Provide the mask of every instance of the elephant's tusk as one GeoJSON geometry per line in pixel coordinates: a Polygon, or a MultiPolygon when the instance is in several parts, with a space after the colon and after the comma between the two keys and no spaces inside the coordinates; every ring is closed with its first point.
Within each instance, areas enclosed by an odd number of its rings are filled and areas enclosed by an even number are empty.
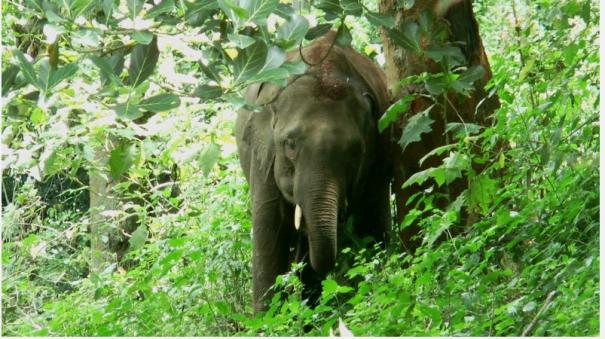
{"type": "Polygon", "coordinates": [[[297,231],[300,227],[302,215],[302,211],[300,206],[298,205],[296,205],[295,211],[294,222],[295,228],[297,231]]]}

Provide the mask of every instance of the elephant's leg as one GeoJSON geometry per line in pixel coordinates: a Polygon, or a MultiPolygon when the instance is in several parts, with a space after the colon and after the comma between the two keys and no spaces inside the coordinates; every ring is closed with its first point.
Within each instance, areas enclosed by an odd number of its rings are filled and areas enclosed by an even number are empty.
{"type": "Polygon", "coordinates": [[[371,172],[370,179],[364,192],[363,199],[359,210],[355,217],[355,223],[354,228],[357,235],[361,237],[369,236],[378,242],[383,242],[383,247],[389,239],[389,234],[391,231],[391,223],[392,225],[390,206],[390,181],[386,175],[382,173],[373,175],[371,172]]]}
{"type": "Polygon", "coordinates": [[[288,268],[289,244],[290,234],[293,228],[293,213],[288,208],[274,182],[272,170],[268,177],[257,173],[252,167],[251,184],[253,215],[253,261],[252,265],[253,279],[253,303],[255,312],[266,310],[267,302],[271,300],[272,293],[270,289],[278,275],[286,272],[288,268]]]}

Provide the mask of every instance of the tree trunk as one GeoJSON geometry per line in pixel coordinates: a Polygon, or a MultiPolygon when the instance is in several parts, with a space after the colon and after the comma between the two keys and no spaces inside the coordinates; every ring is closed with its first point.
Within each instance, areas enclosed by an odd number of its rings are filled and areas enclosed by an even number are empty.
{"type": "MultiPolygon", "coordinates": [[[[492,75],[479,33],[478,26],[473,13],[471,0],[428,0],[416,1],[410,9],[398,8],[398,0],[380,0],[379,7],[381,13],[387,13],[395,16],[397,30],[401,30],[405,22],[412,21],[418,23],[423,13],[430,13],[430,28],[445,24],[446,42],[461,42],[460,46],[467,67],[475,65],[482,65],[485,71],[483,77],[474,83],[474,90],[468,98],[452,93],[446,95],[450,103],[445,103],[446,112],[442,109],[432,109],[430,115],[433,120],[432,131],[421,135],[421,141],[408,145],[404,152],[400,146],[393,146],[393,154],[395,185],[394,190],[397,202],[397,222],[401,222],[411,207],[405,204],[411,195],[428,187],[415,185],[402,189],[402,185],[412,174],[441,164],[444,157],[431,157],[420,166],[418,161],[433,149],[451,142],[451,135],[444,134],[446,123],[463,121],[483,125],[490,123],[490,115],[500,105],[496,95],[489,96],[484,87],[492,75]]],[[[426,72],[437,73],[442,71],[441,67],[431,59],[418,53],[408,50],[396,44],[383,28],[382,39],[385,53],[387,81],[393,103],[407,94],[426,94],[424,86],[415,84],[397,87],[401,79],[426,72]]],[[[417,113],[423,111],[432,104],[432,100],[416,95],[410,106],[410,110],[400,115],[392,131],[394,144],[399,140],[408,119],[417,113]]],[[[442,208],[466,188],[466,180],[457,180],[444,189],[444,193],[448,193],[449,199],[437,203],[442,208]]],[[[413,252],[419,241],[413,241],[412,237],[418,232],[418,226],[412,225],[400,234],[404,247],[413,252]]],[[[422,35],[420,46],[423,50],[432,42],[422,35]]]]}

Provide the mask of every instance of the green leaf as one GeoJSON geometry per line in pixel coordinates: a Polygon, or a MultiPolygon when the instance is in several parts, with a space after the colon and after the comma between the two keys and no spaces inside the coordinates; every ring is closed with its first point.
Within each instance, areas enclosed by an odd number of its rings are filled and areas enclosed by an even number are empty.
{"type": "Polygon", "coordinates": [[[260,71],[262,72],[268,70],[276,69],[283,64],[286,58],[286,53],[280,48],[276,46],[271,46],[268,51],[264,65],[260,71]]]}
{"type": "Polygon", "coordinates": [[[264,42],[260,41],[256,41],[254,44],[240,52],[234,60],[235,83],[244,83],[259,72],[264,66],[268,51],[264,42]]]}
{"type": "Polygon", "coordinates": [[[469,85],[467,86],[472,86],[474,82],[480,79],[484,76],[485,72],[484,66],[480,65],[475,65],[470,67],[461,74],[457,81],[464,83],[469,85]]]}
{"type": "Polygon", "coordinates": [[[336,37],[336,43],[341,46],[344,47],[349,47],[352,41],[352,37],[350,32],[347,26],[343,23],[336,37]]]}
{"type": "Polygon", "coordinates": [[[77,63],[71,63],[64,66],[52,71],[52,72],[48,86],[49,90],[53,88],[57,85],[62,81],[71,77],[76,73],[79,67],[77,63]]]}
{"type": "Polygon", "coordinates": [[[361,16],[363,12],[363,8],[359,2],[359,0],[341,0],[341,4],[342,8],[344,11],[345,15],[360,16],[361,16]]]}
{"type": "Polygon", "coordinates": [[[365,11],[364,15],[365,15],[369,22],[378,27],[378,26],[382,26],[391,29],[395,27],[395,19],[392,17],[394,16],[369,11],[365,11]]]}
{"type": "Polygon", "coordinates": [[[458,152],[451,152],[443,161],[445,172],[445,182],[449,184],[458,178],[462,177],[462,171],[466,171],[470,165],[470,160],[467,156],[458,152]]]}
{"type": "Polygon", "coordinates": [[[207,146],[202,152],[198,158],[197,161],[202,171],[205,175],[208,175],[216,163],[219,158],[221,153],[221,149],[219,145],[212,143],[207,146]]]}
{"type": "Polygon", "coordinates": [[[229,0],[217,0],[217,4],[221,9],[234,24],[239,27],[241,21],[249,18],[249,13],[246,8],[241,7],[233,1],[229,0]]]}
{"type": "Polygon", "coordinates": [[[97,29],[80,29],[71,33],[71,42],[74,47],[79,48],[94,48],[99,46],[101,42],[101,37],[97,29]]]}
{"type": "Polygon", "coordinates": [[[87,12],[92,9],[95,5],[95,1],[83,0],[71,0],[69,6],[69,10],[71,14],[70,16],[73,20],[74,19],[80,16],[86,16],[87,12]]]}
{"type": "Polygon", "coordinates": [[[134,149],[134,145],[126,141],[121,143],[111,151],[109,160],[108,164],[109,164],[111,176],[116,181],[120,180],[123,174],[127,172],[130,167],[132,166],[134,157],[133,155],[134,149]]]}
{"type": "Polygon", "coordinates": [[[406,21],[403,25],[402,31],[392,29],[388,31],[388,35],[396,44],[413,52],[419,53],[423,52],[420,46],[420,33],[418,29],[418,24],[412,21],[406,21]]]}
{"type": "Polygon", "coordinates": [[[152,41],[154,36],[153,33],[146,31],[135,31],[132,35],[133,40],[134,40],[139,44],[147,45],[152,41]]]}
{"type": "Polygon", "coordinates": [[[35,71],[33,66],[25,57],[23,53],[19,49],[13,49],[13,53],[17,58],[21,72],[27,81],[31,84],[40,89],[40,83],[38,82],[38,78],[35,71]]]}
{"type": "Polygon", "coordinates": [[[418,303],[417,306],[421,313],[427,316],[433,320],[434,324],[433,326],[438,326],[439,323],[440,325],[441,319],[441,315],[438,309],[427,306],[420,303],[418,303]]]}
{"type": "Polygon", "coordinates": [[[89,58],[93,63],[94,65],[98,67],[101,74],[105,80],[111,81],[114,85],[118,85],[118,86],[122,84],[120,79],[116,75],[111,65],[104,59],[97,56],[89,56],[89,58]]]}
{"type": "Polygon", "coordinates": [[[411,143],[421,141],[421,134],[430,132],[432,130],[431,126],[434,121],[429,116],[430,111],[434,105],[432,105],[422,112],[416,114],[409,119],[406,124],[399,142],[403,150],[411,143]]]}
{"type": "Polygon", "coordinates": [[[248,47],[253,44],[256,40],[250,36],[231,33],[227,35],[230,42],[231,42],[237,47],[241,49],[244,49],[248,47]]]}
{"type": "Polygon", "coordinates": [[[263,71],[252,77],[248,81],[249,83],[268,82],[272,82],[278,85],[283,86],[287,84],[287,79],[290,75],[288,71],[284,68],[274,68],[276,69],[271,69],[263,71]]]}
{"type": "Polygon", "coordinates": [[[286,69],[290,75],[297,75],[302,74],[304,73],[306,69],[306,65],[304,62],[300,61],[295,61],[297,62],[285,62],[280,68],[286,69]]]}
{"type": "Polygon", "coordinates": [[[450,68],[456,66],[465,64],[465,58],[461,51],[459,47],[450,44],[444,45],[438,45],[432,44],[427,48],[426,53],[430,58],[437,62],[441,62],[442,60],[446,59],[450,68]]]}
{"type": "Polygon", "coordinates": [[[118,104],[113,107],[112,107],[116,113],[119,117],[125,118],[133,120],[140,118],[143,114],[143,113],[136,104],[128,102],[126,103],[118,104]]]}
{"type": "Polygon", "coordinates": [[[174,0],[163,0],[161,3],[156,5],[150,10],[145,14],[145,18],[148,19],[152,19],[162,14],[171,12],[176,9],[174,0]]]}
{"type": "Polygon", "coordinates": [[[304,17],[297,14],[293,14],[287,22],[279,27],[277,31],[277,38],[281,47],[287,49],[296,46],[301,43],[306,34],[309,29],[309,25],[308,20],[304,17]]]}
{"type": "Polygon", "coordinates": [[[141,11],[143,7],[144,1],[145,0],[126,0],[129,13],[131,19],[135,18],[141,11]]]}
{"type": "Polygon", "coordinates": [[[483,214],[487,213],[496,193],[498,181],[490,178],[487,174],[482,174],[470,181],[469,194],[469,204],[471,208],[475,210],[480,209],[483,214]]]}
{"type": "Polygon", "coordinates": [[[180,105],[180,98],[174,94],[168,93],[164,93],[142,100],[138,105],[139,109],[150,111],[156,113],[170,110],[175,108],[180,105]]]}
{"type": "Polygon", "coordinates": [[[379,120],[378,123],[378,128],[380,132],[383,132],[390,124],[394,122],[401,113],[408,111],[411,103],[414,99],[414,96],[410,95],[406,95],[390,106],[379,120]]]}
{"type": "Polygon", "coordinates": [[[129,76],[129,83],[135,87],[147,79],[153,72],[158,61],[159,53],[157,42],[157,37],[154,36],[152,42],[147,45],[137,45],[133,48],[130,59],[129,76]]]}
{"type": "Polygon", "coordinates": [[[331,29],[332,25],[333,24],[327,23],[325,24],[320,24],[314,27],[310,28],[308,32],[306,33],[305,38],[307,40],[312,40],[325,34],[331,29]]]}
{"type": "Polygon", "coordinates": [[[205,84],[202,84],[197,87],[194,91],[193,95],[200,98],[200,99],[207,100],[215,99],[219,97],[223,94],[222,88],[218,86],[213,86],[205,84]]]}
{"type": "Polygon", "coordinates": [[[449,88],[449,84],[448,79],[446,74],[441,74],[436,77],[432,77],[425,80],[425,87],[429,93],[435,96],[439,95],[445,92],[449,88]]]}
{"type": "Polygon", "coordinates": [[[131,250],[135,250],[141,248],[145,243],[148,237],[148,232],[145,225],[141,225],[137,227],[137,228],[131,235],[129,239],[129,249],[131,250]]]}
{"type": "Polygon", "coordinates": [[[446,145],[438,147],[434,149],[429,152],[419,160],[419,165],[422,166],[422,165],[426,159],[434,155],[438,155],[442,154],[447,151],[448,151],[457,146],[457,144],[448,144],[450,145],[446,145]]]}
{"type": "Polygon", "coordinates": [[[315,4],[315,7],[322,10],[326,13],[326,20],[332,20],[341,16],[344,10],[342,8],[339,0],[320,0],[319,2],[315,4]]]}
{"type": "Polygon", "coordinates": [[[266,21],[270,14],[276,10],[280,0],[248,0],[244,2],[243,8],[247,11],[248,17],[248,22],[253,22],[258,25],[265,25],[266,21]]]}
{"type": "Polygon", "coordinates": [[[2,83],[1,87],[2,91],[2,96],[5,96],[11,89],[15,84],[15,81],[20,70],[19,67],[20,66],[12,65],[2,71],[1,79],[2,83]]]}

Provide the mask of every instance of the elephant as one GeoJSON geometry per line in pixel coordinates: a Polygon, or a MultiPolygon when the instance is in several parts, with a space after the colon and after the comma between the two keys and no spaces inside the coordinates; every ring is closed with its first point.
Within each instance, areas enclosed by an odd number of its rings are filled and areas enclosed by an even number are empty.
{"type": "Polygon", "coordinates": [[[289,77],[286,85],[281,87],[269,82],[249,85],[245,93],[246,106],[238,111],[235,129],[236,139],[242,169],[249,184],[252,209],[253,258],[252,263],[253,287],[253,304],[255,313],[265,310],[272,294],[271,289],[277,276],[287,272],[291,263],[297,261],[307,262],[307,277],[302,279],[305,286],[310,281],[321,281],[335,265],[337,254],[337,238],[348,217],[352,217],[354,234],[361,236],[369,236],[379,242],[386,242],[391,223],[390,202],[390,183],[392,176],[386,150],[388,136],[378,133],[377,122],[389,104],[385,76],[382,70],[369,59],[351,48],[335,44],[336,33],[331,31],[308,46],[287,55],[287,61],[303,60],[307,66],[304,73],[289,77]]]}

